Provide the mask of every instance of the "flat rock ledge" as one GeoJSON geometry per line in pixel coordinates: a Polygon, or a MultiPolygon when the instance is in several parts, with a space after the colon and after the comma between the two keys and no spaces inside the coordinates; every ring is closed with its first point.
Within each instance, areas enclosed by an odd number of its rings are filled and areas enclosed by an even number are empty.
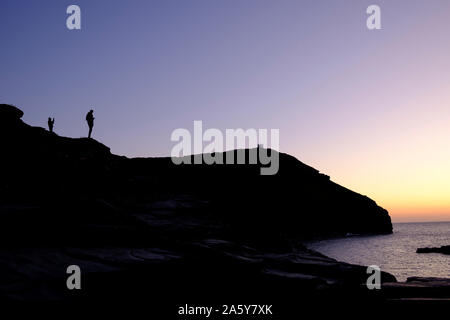
{"type": "Polygon", "coordinates": [[[446,245],[448,246],[435,247],[431,247],[419,248],[415,251],[418,253],[438,253],[450,255],[450,245],[446,245]]]}
{"type": "Polygon", "coordinates": [[[419,277],[409,277],[406,282],[386,283],[382,284],[382,289],[388,299],[395,300],[403,300],[407,299],[422,300],[450,300],[450,278],[419,277]]]}

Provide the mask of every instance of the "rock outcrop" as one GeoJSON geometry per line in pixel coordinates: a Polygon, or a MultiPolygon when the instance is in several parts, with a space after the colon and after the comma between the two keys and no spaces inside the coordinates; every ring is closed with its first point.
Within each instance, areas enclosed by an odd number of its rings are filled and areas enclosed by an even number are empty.
{"type": "Polygon", "coordinates": [[[0,121],[4,122],[16,122],[22,118],[24,114],[23,111],[14,106],[5,104],[0,104],[0,121]]]}
{"type": "Polygon", "coordinates": [[[448,246],[434,247],[419,248],[415,251],[418,253],[438,253],[450,255],[450,245],[446,245],[448,246]]]}

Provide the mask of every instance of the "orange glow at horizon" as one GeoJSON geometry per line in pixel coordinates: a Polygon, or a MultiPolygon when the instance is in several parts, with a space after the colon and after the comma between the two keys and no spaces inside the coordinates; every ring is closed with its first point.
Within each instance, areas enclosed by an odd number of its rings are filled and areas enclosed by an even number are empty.
{"type": "Polygon", "coordinates": [[[355,128],[354,136],[336,134],[333,138],[335,143],[327,149],[320,148],[306,158],[302,156],[300,151],[296,152],[300,160],[329,175],[333,181],[359,193],[366,195],[388,211],[393,222],[436,221],[450,221],[450,95],[442,100],[431,93],[421,97],[415,96],[415,101],[405,101],[404,105],[397,106],[397,112],[392,112],[389,118],[379,124],[380,132],[376,128],[377,124],[363,128],[355,128]],[[425,104],[428,108],[419,108],[425,104]],[[326,153],[327,157],[319,156],[326,153]]]}

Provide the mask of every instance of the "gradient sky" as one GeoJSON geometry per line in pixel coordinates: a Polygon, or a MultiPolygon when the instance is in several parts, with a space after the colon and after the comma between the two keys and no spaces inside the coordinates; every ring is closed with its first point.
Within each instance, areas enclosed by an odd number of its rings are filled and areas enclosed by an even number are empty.
{"type": "Polygon", "coordinates": [[[168,156],[174,143],[170,141],[171,132],[178,127],[192,129],[194,120],[202,120],[205,128],[280,128],[280,149],[330,175],[332,180],[372,198],[389,211],[394,221],[450,220],[450,0],[343,1],[189,0],[44,1],[0,0],[0,102],[14,104],[25,112],[24,120],[32,125],[45,126],[48,115],[56,118],[55,131],[62,135],[74,137],[87,136],[84,114],[93,106],[96,118],[94,137],[109,146],[114,153],[130,156],[168,156]],[[66,8],[71,4],[80,5],[82,12],[82,31],[69,31],[66,27],[66,8]],[[374,3],[381,7],[382,30],[369,31],[366,27],[366,7],[374,3]]]}

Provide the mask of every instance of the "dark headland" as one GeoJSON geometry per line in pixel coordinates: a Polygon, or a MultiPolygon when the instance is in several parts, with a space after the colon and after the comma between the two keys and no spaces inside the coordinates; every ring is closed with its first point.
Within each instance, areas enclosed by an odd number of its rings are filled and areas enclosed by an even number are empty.
{"type": "Polygon", "coordinates": [[[100,299],[157,302],[182,305],[191,301],[225,303],[231,291],[234,301],[256,301],[263,296],[265,303],[276,303],[270,299],[303,301],[313,299],[374,299],[379,301],[404,295],[405,289],[388,273],[382,273],[382,281],[393,289],[388,292],[368,291],[364,284],[367,278],[366,267],[342,263],[306,248],[301,244],[303,240],[355,234],[387,234],[392,232],[392,224],[387,211],[368,198],[332,182],[328,177],[287,154],[280,153],[279,172],[273,176],[261,176],[259,165],[174,165],[170,158],[128,158],[112,154],[109,148],[93,139],[61,137],[42,128],[30,126],[22,121],[23,112],[13,106],[0,105],[1,164],[0,201],[0,300],[62,300],[91,301],[100,299]],[[83,273],[83,289],[78,291],[68,291],[65,284],[67,265],[79,265],[83,273]]]}

